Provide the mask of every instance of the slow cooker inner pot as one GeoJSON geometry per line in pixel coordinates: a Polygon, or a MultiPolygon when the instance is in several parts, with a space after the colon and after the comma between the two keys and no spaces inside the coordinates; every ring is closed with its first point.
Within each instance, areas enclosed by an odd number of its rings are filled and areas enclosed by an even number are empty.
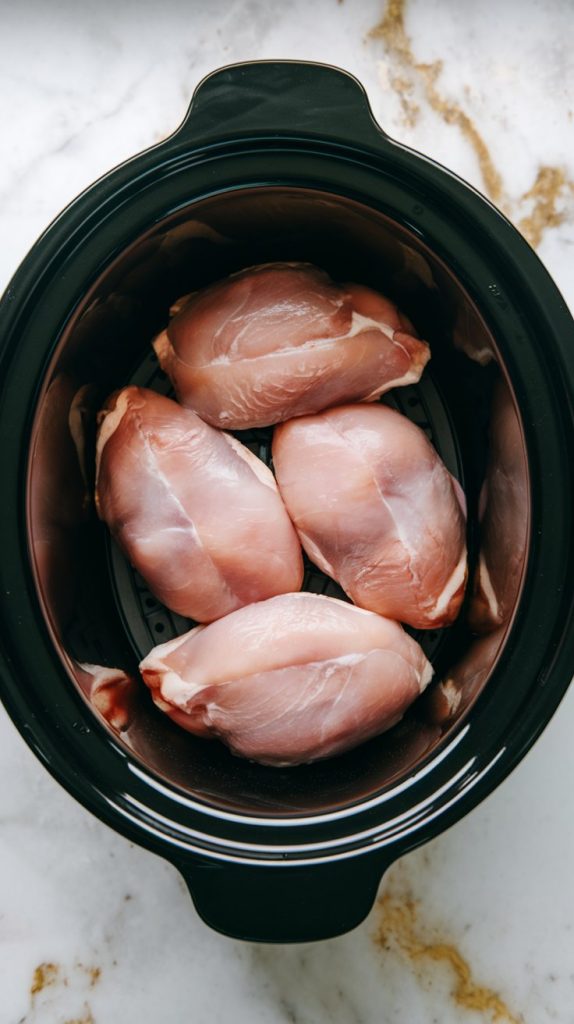
{"type": "MultiPolygon", "coordinates": [[[[528,473],[519,414],[496,344],[472,301],[450,270],[431,253],[416,236],[378,212],[345,198],[303,189],[258,188],[225,193],[194,204],[156,226],[112,262],[73,313],[41,387],[30,448],[28,506],[30,554],[45,618],[68,674],[98,718],[140,765],[200,800],[243,813],[316,813],[364,800],[410,775],[458,726],[489,679],[508,632],[519,597],[527,550],[528,473]],[[424,429],[467,494],[470,578],[466,602],[457,623],[448,630],[415,633],[435,667],[434,683],[393,730],[344,756],[293,769],[265,768],[234,757],[220,743],[194,739],[156,709],[137,671],[138,662],[152,647],[191,626],[158,604],[99,523],[93,505],[94,452],[96,413],[109,392],[130,382],[171,393],[149,343],[167,321],[169,306],[180,297],[241,268],[273,260],[308,260],[326,269],[334,279],[363,281],[394,299],[431,346],[432,358],[419,385],[398,389],[385,398],[424,429]],[[478,621],[471,588],[481,560],[490,570],[482,580],[491,610],[475,633],[468,623],[478,621]]],[[[316,592],[344,596],[335,584],[308,563],[304,586],[316,592]]],[[[237,435],[269,464],[271,429],[237,435]]]]}

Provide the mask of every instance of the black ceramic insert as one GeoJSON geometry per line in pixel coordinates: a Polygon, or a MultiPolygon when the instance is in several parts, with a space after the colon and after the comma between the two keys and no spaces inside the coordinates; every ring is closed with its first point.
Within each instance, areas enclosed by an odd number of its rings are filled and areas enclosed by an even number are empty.
{"type": "MultiPolygon", "coordinates": [[[[389,139],[374,122],[360,84],[336,68],[293,62],[263,62],[222,69],[200,84],[184,124],[171,138],[111,172],[69,206],[35,245],[11,282],[0,307],[0,467],[4,499],[0,506],[0,693],[17,726],[50,771],[86,806],[117,830],[171,860],[183,872],[200,914],[215,928],[240,937],[276,942],[320,938],[352,928],[368,913],[384,868],[467,812],[507,774],[538,736],[557,705],[573,673],[572,586],[574,326],[560,295],[528,244],[488,202],[446,170],[389,139]],[[137,676],[137,660],[153,645],[189,625],[161,608],[107,537],[92,505],[95,415],[106,394],[130,381],[168,390],[149,346],[174,299],[240,268],[273,259],[311,260],[340,280],[359,279],[394,298],[432,346],[432,359],[420,385],[398,390],[387,399],[422,426],[466,491],[469,507],[469,551],[473,571],[481,554],[480,496],[487,470],[509,431],[518,439],[515,469],[525,501],[511,554],[501,531],[499,558],[510,578],[513,608],[500,628],[477,638],[468,624],[467,606],[452,629],[419,636],[435,666],[435,683],[393,731],[342,757],[294,769],[267,769],[234,757],[221,745],[194,739],[156,710],[137,676]],[[125,681],[102,690],[93,684],[100,671],[111,668],[125,681]]],[[[269,435],[256,430],[243,439],[268,462],[269,435]]],[[[305,586],[326,593],[334,585],[308,566],[305,586]]]]}

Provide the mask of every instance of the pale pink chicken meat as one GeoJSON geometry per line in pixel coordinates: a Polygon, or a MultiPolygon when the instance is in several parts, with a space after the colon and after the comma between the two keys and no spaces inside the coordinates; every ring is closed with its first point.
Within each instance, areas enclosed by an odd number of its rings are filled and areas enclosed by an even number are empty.
{"type": "Polygon", "coordinates": [[[420,628],[438,628],[452,623],[459,611],[466,583],[465,503],[461,487],[452,477],[422,430],[399,413],[383,405],[356,404],[332,409],[317,415],[295,419],[276,428],[273,441],[273,460],[279,488],[307,555],[321,569],[338,582],[356,605],[420,628]]]}
{"type": "Polygon", "coordinates": [[[154,346],[161,365],[173,383],[179,401],[216,427],[239,429],[266,426],[350,400],[372,401],[390,388],[418,381],[430,356],[428,344],[416,338],[411,324],[390,301],[368,287],[353,284],[338,286],[321,270],[306,263],[273,263],[246,269],[188,297],[165,331],[157,337],[154,346]]]}
{"type": "Polygon", "coordinates": [[[198,736],[220,738],[234,753],[267,765],[284,766],[306,763],[346,751],[393,726],[431,680],[432,668],[419,645],[394,622],[335,599],[307,593],[280,596],[245,607],[207,626],[201,626],[151,651],[139,668],[156,704],[181,726],[198,736]]]}
{"type": "Polygon", "coordinates": [[[101,416],[97,445],[96,500],[98,512],[159,601],[180,615],[207,622],[252,602],[300,588],[303,571],[300,545],[277,490],[273,476],[266,466],[236,439],[205,424],[196,414],[161,395],[143,388],[128,387],[112,396],[101,416]]]}

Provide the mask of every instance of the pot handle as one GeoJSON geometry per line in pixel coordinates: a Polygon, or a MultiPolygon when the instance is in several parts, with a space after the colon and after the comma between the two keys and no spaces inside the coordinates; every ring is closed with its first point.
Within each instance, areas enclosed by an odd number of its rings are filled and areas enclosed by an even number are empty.
{"type": "Polygon", "coordinates": [[[372,907],[383,872],[388,865],[388,860],[383,865],[380,854],[368,854],[333,862],[301,866],[288,866],[284,864],[241,865],[204,860],[176,864],[187,884],[197,911],[206,924],[217,931],[234,938],[257,942],[276,943],[306,942],[325,939],[347,932],[361,923],[372,907]]]}
{"type": "Polygon", "coordinates": [[[349,144],[357,143],[362,147],[378,147],[386,137],[374,118],[363,86],[349,73],[330,65],[286,60],[282,61],[260,61],[229,65],[210,74],[196,88],[187,114],[175,137],[192,138],[195,145],[262,133],[279,138],[287,134],[320,136],[349,144]]]}

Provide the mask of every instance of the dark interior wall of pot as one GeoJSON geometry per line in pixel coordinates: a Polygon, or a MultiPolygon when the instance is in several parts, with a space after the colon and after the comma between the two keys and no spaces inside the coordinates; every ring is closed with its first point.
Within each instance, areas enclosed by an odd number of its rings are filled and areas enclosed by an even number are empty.
{"type": "MultiPolygon", "coordinates": [[[[299,189],[260,189],[227,193],[195,204],[139,239],[108,268],[74,314],[60,342],[40,394],[31,449],[28,484],[30,553],[45,613],[71,679],[130,754],[159,775],[198,797],[228,808],[265,814],[311,812],[340,807],[372,795],[409,773],[452,732],[486,684],[504,641],[519,595],[527,548],[528,475],[519,415],[493,339],[475,307],[451,273],[413,235],[375,211],[343,198],[299,189]],[[234,758],[219,744],[196,740],[157,712],[137,676],[137,661],[157,642],[163,642],[190,625],[160,607],[111,542],[92,505],[96,412],[109,393],[131,381],[168,393],[168,383],[158,367],[149,342],[166,324],[170,305],[181,296],[238,269],[276,259],[309,261],[325,268],[336,280],[360,280],[393,298],[432,347],[432,359],[421,384],[399,390],[387,399],[425,430],[453,474],[459,478],[467,494],[471,572],[481,565],[491,583],[493,558],[504,580],[495,580],[498,607],[479,610],[471,589],[459,621],[449,631],[417,633],[437,672],[432,687],[394,730],[353,752],[329,762],[287,770],[267,769],[234,758]],[[502,518],[494,497],[504,486],[519,497],[502,518]]],[[[254,431],[241,438],[261,457],[270,461],[270,431],[254,431]]],[[[308,565],[305,587],[340,596],[334,584],[308,565]]]]}

